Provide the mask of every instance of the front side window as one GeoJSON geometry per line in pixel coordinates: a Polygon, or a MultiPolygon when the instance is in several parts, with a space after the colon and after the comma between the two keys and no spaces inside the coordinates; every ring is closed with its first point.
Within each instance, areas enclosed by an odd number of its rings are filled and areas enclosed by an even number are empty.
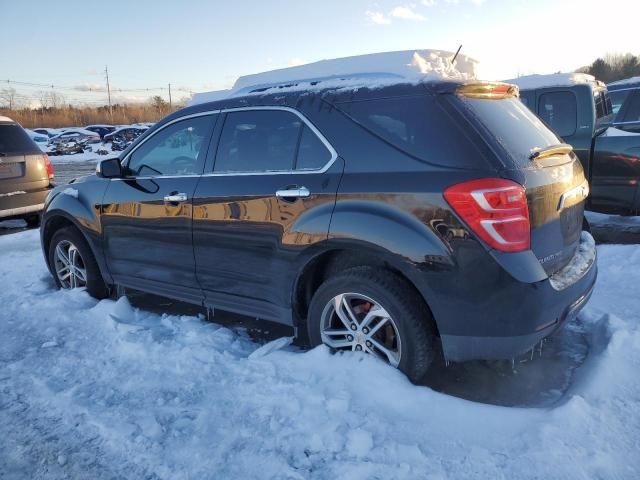
{"type": "Polygon", "coordinates": [[[216,156],[214,172],[250,172],[289,171],[294,168],[296,151],[303,125],[302,120],[295,114],[281,110],[247,110],[227,113],[216,156]]]}
{"type": "MultiPolygon", "coordinates": [[[[545,93],[540,96],[538,108],[538,114],[541,119],[561,137],[571,136],[575,133],[577,125],[577,102],[574,94],[568,91],[555,92],[545,93]]],[[[600,108],[603,108],[602,103],[600,103],[600,108]]]]}
{"type": "Polygon", "coordinates": [[[129,175],[136,176],[181,175],[198,174],[202,172],[203,158],[206,152],[205,141],[213,121],[214,115],[208,115],[179,121],[164,128],[151,137],[131,154],[128,165],[129,175]]]}

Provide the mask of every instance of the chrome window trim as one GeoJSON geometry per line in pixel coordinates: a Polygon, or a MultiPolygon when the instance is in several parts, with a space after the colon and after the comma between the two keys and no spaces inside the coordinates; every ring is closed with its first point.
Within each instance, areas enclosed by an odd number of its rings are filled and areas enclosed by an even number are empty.
{"type": "Polygon", "coordinates": [[[623,91],[636,90],[640,89],[640,85],[638,85],[631,87],[623,88],[612,90],[607,90],[607,93],[612,93],[619,92],[623,91]]]}
{"type": "Polygon", "coordinates": [[[296,109],[284,106],[254,106],[250,107],[238,107],[201,112],[180,117],[167,123],[144,139],[121,161],[122,165],[127,165],[131,155],[141,146],[156,134],[174,123],[191,118],[209,115],[242,111],[260,111],[265,110],[286,111],[294,114],[315,134],[329,151],[332,156],[323,167],[319,169],[297,170],[293,169],[272,171],[268,170],[245,172],[211,172],[200,174],[170,175],[140,176],[117,179],[113,180],[124,180],[139,179],[144,180],[160,178],[181,178],[198,176],[207,177],[230,176],[247,176],[270,175],[301,174],[320,174],[325,172],[331,167],[338,157],[337,152],[315,125],[296,109]]]}
{"type": "MultiPolygon", "coordinates": [[[[166,128],[180,121],[203,116],[218,114],[222,111],[220,110],[212,110],[210,111],[200,112],[180,117],[173,120],[167,123],[160,128],[151,133],[150,135],[145,138],[137,145],[122,159],[121,164],[124,166],[128,165],[131,155],[139,148],[159,132],[163,131],[166,128]]],[[[202,174],[184,174],[186,175],[172,176],[166,175],[144,176],[138,176],[121,179],[119,180],[133,179],[168,178],[176,178],[194,176],[199,176],[202,174]]]]}
{"type": "Polygon", "coordinates": [[[239,107],[224,109],[220,113],[225,113],[243,111],[284,111],[289,112],[297,116],[316,136],[320,140],[330,153],[331,157],[324,166],[318,169],[297,170],[293,169],[287,170],[267,170],[244,172],[209,172],[202,175],[204,177],[235,176],[245,176],[299,174],[320,174],[325,172],[331,167],[338,157],[337,152],[316,126],[300,112],[294,108],[283,106],[254,106],[250,107],[239,107]]]}

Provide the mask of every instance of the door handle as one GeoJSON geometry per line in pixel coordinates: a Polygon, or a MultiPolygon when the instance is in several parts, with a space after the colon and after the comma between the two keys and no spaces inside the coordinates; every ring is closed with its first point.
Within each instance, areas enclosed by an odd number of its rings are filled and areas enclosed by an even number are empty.
{"type": "Polygon", "coordinates": [[[300,187],[296,187],[290,188],[280,189],[276,191],[276,197],[281,198],[305,198],[310,196],[310,191],[306,187],[302,186],[300,187]]]}
{"type": "Polygon", "coordinates": [[[187,201],[188,197],[185,193],[172,193],[172,194],[164,196],[164,202],[167,203],[178,203],[187,201]]]}

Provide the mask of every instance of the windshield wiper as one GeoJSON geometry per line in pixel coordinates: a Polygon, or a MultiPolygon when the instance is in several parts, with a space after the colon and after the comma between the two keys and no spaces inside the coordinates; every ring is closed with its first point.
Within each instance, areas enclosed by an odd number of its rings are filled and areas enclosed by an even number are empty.
{"type": "Polygon", "coordinates": [[[532,160],[540,159],[556,155],[568,154],[572,152],[573,148],[570,144],[561,144],[550,146],[542,149],[538,149],[534,151],[530,154],[529,159],[532,160]]]}

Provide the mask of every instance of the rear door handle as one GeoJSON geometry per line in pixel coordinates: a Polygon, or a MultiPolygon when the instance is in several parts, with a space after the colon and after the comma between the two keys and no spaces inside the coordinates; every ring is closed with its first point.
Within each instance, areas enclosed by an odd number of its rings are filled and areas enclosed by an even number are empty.
{"type": "Polygon", "coordinates": [[[281,198],[305,198],[310,196],[310,191],[306,187],[302,186],[301,187],[297,187],[282,189],[276,191],[276,197],[281,198]]]}
{"type": "Polygon", "coordinates": [[[178,203],[187,201],[188,197],[185,193],[175,193],[168,195],[164,196],[164,202],[167,203],[178,203]]]}

